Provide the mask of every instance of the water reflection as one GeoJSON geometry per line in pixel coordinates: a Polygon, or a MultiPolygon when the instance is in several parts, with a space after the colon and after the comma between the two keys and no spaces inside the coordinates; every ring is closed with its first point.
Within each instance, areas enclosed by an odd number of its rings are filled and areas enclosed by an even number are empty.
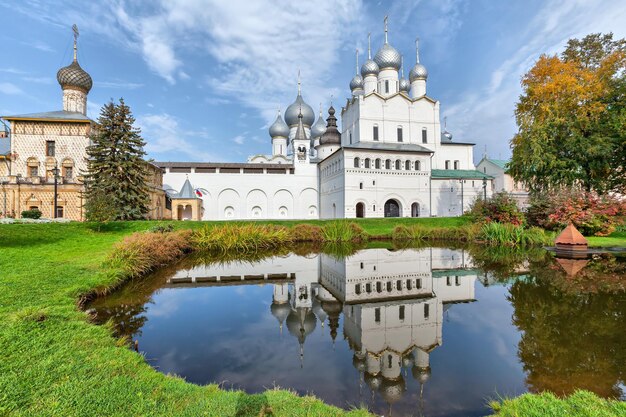
{"type": "MultiPolygon", "coordinates": [[[[547,389],[563,394],[581,386],[605,396],[620,397],[626,360],[626,338],[623,327],[626,304],[623,292],[603,293],[575,292],[571,274],[544,251],[527,254],[441,248],[424,248],[403,250],[367,249],[342,259],[323,254],[273,256],[259,261],[201,265],[183,265],[129,286],[94,304],[100,320],[113,319],[118,335],[137,339],[148,360],[162,371],[175,373],[197,383],[221,382],[256,393],[276,384],[303,393],[312,393],[343,408],[361,404],[386,415],[487,415],[486,400],[497,395],[517,395],[528,389],[535,391],[547,389]]],[[[606,272],[606,262],[592,261],[576,272],[581,278],[594,271],[606,272]]],[[[619,276],[625,263],[612,259],[611,274],[619,276]]],[[[605,274],[593,272],[598,283],[605,274]]]]}

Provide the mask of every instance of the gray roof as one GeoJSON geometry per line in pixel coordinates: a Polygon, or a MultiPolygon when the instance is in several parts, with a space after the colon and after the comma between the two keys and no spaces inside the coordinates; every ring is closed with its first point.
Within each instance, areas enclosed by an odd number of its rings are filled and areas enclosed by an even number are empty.
{"type": "Polygon", "coordinates": [[[184,183],[179,193],[174,197],[172,198],[183,199],[193,199],[198,198],[188,178],[187,178],[184,183]]]}
{"type": "Polygon", "coordinates": [[[10,153],[10,138],[8,137],[4,137],[6,138],[0,138],[0,155],[6,155],[10,153]]]}
{"type": "Polygon", "coordinates": [[[349,145],[345,145],[342,147],[349,149],[377,150],[388,151],[406,151],[413,152],[432,153],[434,152],[422,146],[414,144],[404,143],[394,143],[372,142],[358,142],[358,143],[349,145]]]}
{"type": "Polygon", "coordinates": [[[462,142],[461,142],[443,141],[442,140],[441,145],[469,145],[474,146],[475,144],[476,143],[462,142]]]}
{"type": "Polygon", "coordinates": [[[153,164],[161,168],[281,168],[285,169],[289,168],[293,168],[293,164],[279,164],[257,163],[237,163],[227,162],[223,163],[207,162],[163,162],[155,161],[153,164]]]}
{"type": "Polygon", "coordinates": [[[2,116],[3,119],[10,120],[17,120],[21,119],[32,120],[53,120],[91,122],[92,120],[84,114],[77,112],[70,112],[62,110],[60,111],[53,111],[47,112],[33,113],[18,115],[6,116],[2,116]]]}

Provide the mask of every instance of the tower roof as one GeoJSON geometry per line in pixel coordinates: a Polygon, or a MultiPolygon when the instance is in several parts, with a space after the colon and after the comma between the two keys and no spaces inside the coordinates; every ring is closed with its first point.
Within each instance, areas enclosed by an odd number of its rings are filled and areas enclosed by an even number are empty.
{"type": "Polygon", "coordinates": [[[587,246],[588,242],[580,232],[576,228],[571,222],[559,235],[556,239],[555,242],[556,245],[587,246]]]}
{"type": "Polygon", "coordinates": [[[337,120],[335,116],[335,110],[332,104],[328,111],[329,115],[327,119],[327,127],[325,133],[321,136],[320,141],[320,145],[329,144],[341,144],[341,137],[339,132],[337,128],[337,120]]]}
{"type": "Polygon", "coordinates": [[[73,24],[74,38],[74,50],[73,63],[58,70],[57,75],[57,80],[63,89],[72,87],[83,91],[87,93],[91,90],[93,83],[91,76],[85,71],[82,68],[79,64],[77,58],[77,48],[78,28],[73,24]]]}

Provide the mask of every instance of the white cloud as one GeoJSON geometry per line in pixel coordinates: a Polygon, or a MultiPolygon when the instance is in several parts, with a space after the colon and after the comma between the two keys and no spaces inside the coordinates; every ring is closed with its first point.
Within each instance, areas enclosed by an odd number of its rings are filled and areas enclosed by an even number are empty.
{"type": "MultiPolygon", "coordinates": [[[[479,147],[475,153],[475,158],[480,158],[486,145],[490,156],[505,158],[510,155],[509,141],[517,130],[514,117],[514,106],[521,92],[520,80],[542,53],[554,54],[561,52],[568,39],[575,37],[580,39],[590,33],[612,31],[617,38],[626,37],[626,28],[623,24],[626,19],[626,9],[618,3],[579,0],[565,3],[554,0],[545,3],[526,27],[526,31],[513,38],[517,41],[508,58],[497,67],[492,69],[487,83],[482,86],[469,82],[471,88],[458,94],[449,106],[442,105],[442,116],[448,116],[449,127],[458,139],[477,141],[479,147]]],[[[479,63],[483,58],[479,56],[475,58],[479,63]]]]}
{"type": "Polygon", "coordinates": [[[144,83],[139,83],[120,81],[96,81],[95,84],[100,87],[107,88],[119,89],[130,90],[139,88],[144,86],[144,83]]]}
{"type": "Polygon", "coordinates": [[[4,94],[11,95],[20,95],[25,93],[18,87],[14,84],[7,82],[2,82],[4,83],[0,83],[0,92],[4,94]]]}
{"type": "Polygon", "coordinates": [[[233,138],[232,139],[233,142],[239,145],[242,145],[245,141],[245,137],[242,135],[238,135],[233,138]]]}
{"type": "Polygon", "coordinates": [[[214,154],[207,152],[189,140],[192,138],[201,138],[208,139],[208,133],[205,131],[198,131],[186,130],[180,126],[178,119],[171,115],[166,113],[159,114],[149,114],[138,116],[136,120],[137,124],[142,130],[142,136],[147,143],[146,147],[146,151],[152,156],[171,154],[173,152],[182,153],[190,160],[215,160],[216,158],[214,154]]]}
{"type": "Polygon", "coordinates": [[[35,40],[37,41],[29,42],[21,42],[22,44],[39,50],[45,52],[56,52],[54,49],[44,42],[39,40],[35,40]]]}

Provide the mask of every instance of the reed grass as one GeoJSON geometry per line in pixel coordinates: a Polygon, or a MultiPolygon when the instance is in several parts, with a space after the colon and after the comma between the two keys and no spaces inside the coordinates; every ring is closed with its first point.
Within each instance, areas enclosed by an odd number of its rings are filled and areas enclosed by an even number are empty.
{"type": "Polygon", "coordinates": [[[525,247],[547,245],[551,245],[554,240],[554,233],[547,233],[542,229],[535,227],[527,228],[523,226],[517,226],[510,224],[505,224],[492,222],[483,224],[477,237],[478,241],[491,245],[503,245],[525,247]]]}
{"type": "Polygon", "coordinates": [[[369,236],[361,226],[353,222],[345,221],[333,221],[324,225],[322,231],[323,241],[328,243],[332,242],[336,243],[341,242],[350,242],[354,243],[365,242],[369,239],[369,236]]]}
{"type": "Polygon", "coordinates": [[[474,225],[467,225],[456,227],[426,227],[419,225],[398,225],[393,230],[391,236],[393,240],[400,241],[413,240],[417,241],[426,240],[434,240],[470,242],[475,240],[478,233],[478,226],[474,225]]]}
{"type": "Polygon", "coordinates": [[[248,253],[278,249],[294,241],[288,228],[283,226],[269,225],[241,224],[224,224],[222,225],[206,226],[194,231],[191,236],[191,244],[195,250],[205,251],[213,253],[248,253]]]}

